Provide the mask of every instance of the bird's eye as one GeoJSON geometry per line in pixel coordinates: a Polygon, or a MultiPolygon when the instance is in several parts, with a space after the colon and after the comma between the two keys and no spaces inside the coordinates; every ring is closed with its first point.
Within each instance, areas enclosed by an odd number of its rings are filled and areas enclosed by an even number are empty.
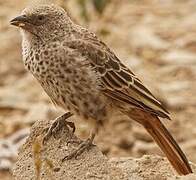
{"type": "Polygon", "coordinates": [[[38,16],[38,20],[41,21],[45,20],[44,19],[44,17],[45,16],[42,15],[38,16]]]}

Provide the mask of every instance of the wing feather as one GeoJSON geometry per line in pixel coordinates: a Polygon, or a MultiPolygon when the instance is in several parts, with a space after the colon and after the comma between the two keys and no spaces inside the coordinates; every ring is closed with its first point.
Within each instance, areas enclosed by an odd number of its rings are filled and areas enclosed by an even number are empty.
{"type": "Polygon", "coordinates": [[[98,73],[98,76],[101,81],[102,89],[105,94],[110,97],[117,100],[117,101],[121,101],[142,109],[158,116],[170,119],[168,111],[161,104],[154,96],[142,83],[136,76],[133,72],[120,62],[120,61],[110,49],[102,42],[97,39],[92,38],[89,40],[77,39],[66,42],[66,45],[78,51],[81,55],[86,57],[87,60],[95,71],[98,73]]]}

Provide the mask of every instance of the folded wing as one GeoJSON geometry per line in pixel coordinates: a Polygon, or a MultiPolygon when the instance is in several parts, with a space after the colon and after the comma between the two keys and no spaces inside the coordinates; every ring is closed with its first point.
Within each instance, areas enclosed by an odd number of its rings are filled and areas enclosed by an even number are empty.
{"type": "Polygon", "coordinates": [[[136,107],[144,110],[161,117],[170,119],[168,111],[161,104],[153,95],[142,83],[135,75],[135,74],[124,65],[120,61],[110,49],[102,42],[92,38],[87,40],[79,39],[71,40],[68,42],[66,42],[66,45],[80,52],[81,55],[86,57],[85,65],[90,65],[93,69],[93,70],[97,72],[99,80],[102,81],[100,85],[104,94],[118,101],[124,102],[136,107]]]}

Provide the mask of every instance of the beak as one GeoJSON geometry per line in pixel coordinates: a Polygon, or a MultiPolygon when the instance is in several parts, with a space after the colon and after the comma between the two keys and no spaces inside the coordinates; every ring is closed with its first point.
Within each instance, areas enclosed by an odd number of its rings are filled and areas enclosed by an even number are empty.
{"type": "Polygon", "coordinates": [[[10,21],[10,24],[16,26],[20,27],[24,27],[28,22],[28,18],[24,15],[20,15],[22,16],[18,16],[10,21]]]}

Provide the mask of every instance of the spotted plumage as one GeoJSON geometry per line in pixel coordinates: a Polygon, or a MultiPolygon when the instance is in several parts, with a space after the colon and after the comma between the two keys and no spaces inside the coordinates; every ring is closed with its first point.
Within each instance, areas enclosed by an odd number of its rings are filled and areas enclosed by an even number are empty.
{"type": "MultiPolygon", "coordinates": [[[[94,123],[94,129],[90,137],[87,141],[86,145],[91,144],[101,124],[102,126],[111,116],[111,112],[114,111],[124,113],[134,120],[140,123],[151,135],[166,155],[171,163],[179,174],[187,174],[192,172],[185,155],[173,138],[161,122],[158,117],[169,118],[169,114],[163,106],[143,84],[130,69],[127,68],[118,58],[95,34],[80,26],[74,23],[63,9],[54,5],[42,5],[34,7],[28,7],[23,11],[21,16],[17,17],[11,21],[11,24],[21,27],[23,40],[22,44],[23,54],[23,58],[25,66],[40,83],[53,102],[57,105],[70,112],[94,123]]],[[[80,148],[68,157],[76,156],[80,150],[85,147],[83,143],[80,148]]],[[[50,128],[49,135],[53,131],[50,128]]]]}

